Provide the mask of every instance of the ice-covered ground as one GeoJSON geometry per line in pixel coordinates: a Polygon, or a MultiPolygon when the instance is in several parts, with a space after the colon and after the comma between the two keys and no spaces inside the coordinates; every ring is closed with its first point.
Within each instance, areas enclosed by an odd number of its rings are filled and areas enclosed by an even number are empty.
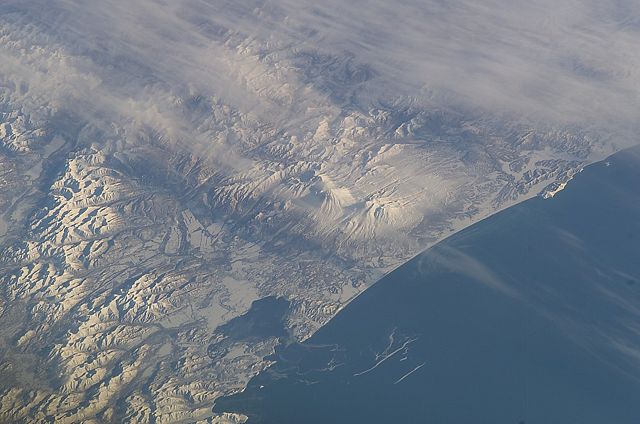
{"type": "Polygon", "coordinates": [[[89,421],[174,422],[212,419],[211,405],[219,395],[243,388],[248,379],[267,365],[263,359],[277,342],[273,337],[225,342],[215,328],[249,310],[252,301],[268,296],[285,296],[292,304],[287,324],[294,337],[305,339],[378,278],[438,240],[498,210],[542,192],[553,193],[585,165],[634,142],[639,81],[638,6],[625,0],[609,8],[595,1],[396,2],[222,1],[141,1],[6,0],[0,9],[0,418],[13,421],[89,421]]]}

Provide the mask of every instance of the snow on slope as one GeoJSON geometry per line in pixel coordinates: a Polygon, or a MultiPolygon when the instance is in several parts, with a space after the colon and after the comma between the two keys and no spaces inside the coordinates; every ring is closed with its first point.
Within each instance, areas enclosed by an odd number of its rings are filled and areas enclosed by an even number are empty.
{"type": "Polygon", "coordinates": [[[158,1],[7,0],[0,5],[0,317],[0,417],[7,421],[86,421],[178,422],[212,418],[211,405],[219,395],[242,389],[250,377],[268,365],[263,359],[278,341],[273,337],[229,341],[216,327],[248,311],[252,301],[268,296],[285,296],[292,304],[286,323],[296,338],[306,338],[377,278],[450,233],[515,202],[561,185],[586,164],[633,142],[638,81],[637,6],[625,1],[608,10],[596,2],[433,2],[322,2],[190,0],[158,1]]]}

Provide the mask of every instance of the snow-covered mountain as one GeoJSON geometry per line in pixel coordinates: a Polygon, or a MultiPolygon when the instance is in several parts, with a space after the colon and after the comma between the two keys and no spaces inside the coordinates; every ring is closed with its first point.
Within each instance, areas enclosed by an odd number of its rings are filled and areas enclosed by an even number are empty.
{"type": "Polygon", "coordinates": [[[540,193],[552,194],[585,165],[633,142],[638,102],[638,6],[626,1],[608,9],[597,2],[414,1],[380,2],[241,1],[5,0],[0,9],[0,421],[73,422],[185,422],[214,419],[210,408],[217,397],[243,388],[249,378],[269,364],[264,359],[278,342],[274,336],[228,341],[218,327],[247,312],[253,301],[272,295],[290,301],[286,324],[294,338],[305,339],[381,276],[447,235],[503,208],[540,193]]]}

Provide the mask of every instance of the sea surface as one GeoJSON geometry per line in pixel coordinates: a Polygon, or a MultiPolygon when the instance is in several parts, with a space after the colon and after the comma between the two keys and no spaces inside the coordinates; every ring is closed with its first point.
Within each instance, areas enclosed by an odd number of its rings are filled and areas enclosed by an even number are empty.
{"type": "Polygon", "coordinates": [[[351,303],[327,325],[303,344],[283,342],[274,356],[276,364],[252,380],[245,392],[218,401],[214,410],[240,412],[250,417],[249,423],[289,424],[337,423],[530,424],[640,424],[640,147],[616,154],[606,161],[589,166],[552,199],[534,198],[495,215],[452,236],[391,273],[351,303]]]}

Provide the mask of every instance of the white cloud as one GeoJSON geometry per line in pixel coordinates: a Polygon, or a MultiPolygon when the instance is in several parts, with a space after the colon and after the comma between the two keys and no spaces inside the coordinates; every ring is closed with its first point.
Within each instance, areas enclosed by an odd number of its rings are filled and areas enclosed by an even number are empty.
{"type": "Polygon", "coordinates": [[[288,63],[296,52],[312,51],[351,56],[377,73],[375,86],[380,99],[397,92],[438,103],[453,102],[494,112],[511,112],[518,116],[579,125],[598,124],[635,127],[640,82],[639,5],[627,0],[612,2],[564,0],[505,1],[499,0],[414,1],[295,1],[287,0],[231,2],[219,0],[137,1],[108,0],[100,2],[64,0],[52,1],[7,2],[0,10],[22,13],[21,22],[30,22],[66,49],[65,54],[77,55],[88,62],[82,71],[98,73],[105,87],[121,95],[140,96],[136,91],[148,87],[170,91],[188,88],[232,98],[235,103],[252,110],[267,107],[237,85],[238,62],[229,66],[229,54],[271,43],[271,63],[288,63]],[[228,35],[241,32],[242,45],[234,46],[228,35]],[[257,41],[253,47],[246,37],[257,41]]]}
{"type": "Polygon", "coordinates": [[[346,49],[382,73],[384,82],[407,91],[451,93],[461,101],[490,111],[507,112],[563,123],[590,124],[594,122],[635,126],[640,82],[640,9],[636,2],[627,1],[605,2],[596,1],[548,0],[520,1],[488,0],[426,1],[404,0],[395,2],[373,1],[342,2],[328,0],[312,5],[308,2],[279,2],[288,15],[295,16],[307,31],[317,31],[305,42],[331,50],[346,49]]]}
{"type": "MultiPolygon", "coordinates": [[[[133,140],[147,128],[196,155],[212,161],[216,172],[230,176],[229,190],[239,190],[248,197],[266,194],[286,201],[292,191],[306,199],[315,196],[299,190],[297,160],[318,171],[318,178],[330,179],[354,198],[375,231],[379,231],[377,218],[400,215],[404,224],[424,223],[422,230],[432,232],[439,218],[488,213],[498,191],[502,197],[506,176],[482,184],[480,174],[490,178],[513,165],[506,162],[520,154],[506,135],[495,128],[522,125],[514,131],[568,126],[578,142],[563,142],[564,131],[547,131],[543,143],[531,149],[550,149],[534,157],[575,161],[587,161],[612,150],[584,147],[592,133],[614,141],[618,147],[635,142],[640,81],[639,7],[628,0],[613,2],[580,1],[428,0],[321,2],[282,0],[260,1],[191,0],[157,1],[8,0],[0,6],[0,78],[6,88],[2,100],[50,115],[64,109],[97,127],[115,128],[133,140]],[[455,143],[426,143],[450,136],[429,128],[414,145],[400,143],[390,151],[397,123],[405,118],[379,116],[409,105],[415,110],[450,113],[455,143]],[[286,155],[261,153],[260,149],[280,141],[286,155]],[[270,181],[286,168],[279,186],[255,183],[270,181]],[[468,112],[473,121],[468,128],[458,112],[468,112]],[[255,184],[270,193],[248,193],[255,184]],[[287,142],[294,137],[303,142],[303,148],[287,142]],[[314,136],[326,124],[320,141],[314,136]]],[[[512,191],[495,203],[503,207],[524,193],[521,188],[506,187],[512,191]]],[[[362,229],[356,208],[344,208],[341,224],[354,218],[362,229]]],[[[341,228],[313,210],[320,225],[341,228]]],[[[529,196],[544,188],[524,180],[529,196]]],[[[314,209],[302,200],[297,206],[314,209]]]]}

